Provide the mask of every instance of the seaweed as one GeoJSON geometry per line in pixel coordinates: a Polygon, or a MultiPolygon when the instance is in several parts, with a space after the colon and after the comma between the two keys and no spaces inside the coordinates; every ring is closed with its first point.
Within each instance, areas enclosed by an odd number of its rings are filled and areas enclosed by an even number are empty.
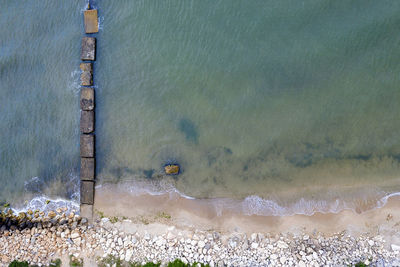
{"type": "Polygon", "coordinates": [[[198,140],[199,136],[197,128],[194,123],[190,120],[186,118],[184,118],[179,120],[178,127],[179,131],[181,131],[185,136],[186,140],[195,144],[198,144],[198,140]]]}

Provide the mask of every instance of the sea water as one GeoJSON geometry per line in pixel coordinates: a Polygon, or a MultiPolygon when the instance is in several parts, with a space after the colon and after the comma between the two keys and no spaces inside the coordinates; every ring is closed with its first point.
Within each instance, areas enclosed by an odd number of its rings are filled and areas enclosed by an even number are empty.
{"type": "MultiPolygon", "coordinates": [[[[98,186],[105,183],[125,183],[135,190],[157,193],[173,190],[194,198],[233,199],[256,214],[273,215],[327,211],[335,212],[344,208],[365,209],[375,206],[387,195],[400,191],[400,169],[399,118],[400,82],[398,22],[400,5],[397,1],[234,1],[223,0],[191,1],[142,1],[94,2],[100,13],[100,27],[94,81],[96,88],[96,145],[98,186]],[[164,176],[163,165],[176,162],[182,168],[179,176],[164,176]]],[[[1,54],[1,129],[1,172],[5,185],[1,197],[29,191],[24,184],[34,179],[50,184],[60,187],[55,181],[72,181],[79,168],[79,143],[78,130],[79,110],[76,83],[79,60],[79,46],[82,33],[82,2],[56,4],[44,1],[40,4],[22,5],[7,3],[7,16],[2,17],[2,25],[16,19],[20,32],[9,27],[1,30],[2,47],[10,47],[1,54]],[[27,26],[43,32],[28,31],[21,33],[27,26]],[[21,8],[26,14],[17,13],[21,8]],[[42,16],[47,11],[50,17],[42,16]]],[[[55,194],[71,198],[61,190],[55,194]]]]}
{"type": "Polygon", "coordinates": [[[83,31],[82,11],[85,5],[85,1],[0,1],[1,12],[0,19],[0,202],[22,203],[45,193],[49,197],[68,199],[76,199],[79,194],[79,70],[80,41],[83,31]]]}

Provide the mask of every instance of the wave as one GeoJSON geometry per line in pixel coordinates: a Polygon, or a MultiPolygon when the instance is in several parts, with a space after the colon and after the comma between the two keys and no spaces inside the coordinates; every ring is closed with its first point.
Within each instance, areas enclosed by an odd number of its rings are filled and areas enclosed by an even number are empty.
{"type": "Polygon", "coordinates": [[[51,199],[43,195],[42,196],[38,196],[29,201],[28,204],[21,208],[20,209],[16,208],[11,208],[15,215],[21,212],[26,212],[29,210],[35,211],[36,210],[42,211],[46,213],[50,211],[54,211],[59,208],[63,208],[66,209],[65,212],[67,214],[74,212],[75,214],[79,214],[79,202],[78,202],[71,200],[67,200],[59,198],[55,199],[51,199]]]}
{"type": "MultiPolygon", "coordinates": [[[[249,216],[255,215],[262,216],[285,216],[302,215],[311,216],[317,213],[327,214],[328,213],[338,213],[344,210],[350,210],[359,213],[366,211],[383,207],[391,197],[400,196],[400,192],[386,194],[382,191],[379,197],[372,196],[368,199],[343,200],[338,198],[330,200],[318,200],[302,198],[292,203],[281,204],[276,200],[264,198],[253,194],[242,199],[224,198],[196,198],[185,194],[181,192],[170,183],[166,182],[130,181],[114,184],[107,183],[95,185],[96,190],[100,190],[107,187],[114,186],[119,190],[135,196],[147,195],[154,196],[163,196],[168,195],[170,200],[181,198],[186,201],[193,201],[200,204],[204,204],[215,211],[217,216],[221,216],[226,212],[241,214],[249,216]]],[[[70,200],[60,198],[52,199],[44,195],[34,197],[29,203],[20,209],[14,208],[11,210],[16,214],[30,210],[40,210],[46,213],[57,208],[66,208],[67,213],[73,212],[79,214],[79,188],[74,194],[78,197],[74,197],[70,200]]],[[[34,182],[38,180],[38,177],[33,177],[34,182]]]]}
{"type": "Polygon", "coordinates": [[[344,210],[350,210],[356,213],[360,213],[371,210],[383,207],[391,197],[400,196],[400,192],[390,193],[380,192],[368,197],[351,199],[346,200],[338,198],[334,198],[330,200],[320,200],[301,198],[294,202],[284,202],[253,195],[248,196],[243,199],[223,198],[197,198],[189,196],[181,192],[172,185],[168,183],[149,183],[137,181],[131,181],[111,185],[111,184],[98,185],[96,188],[100,189],[104,186],[116,186],[118,190],[121,190],[134,196],[147,195],[157,196],[168,195],[170,199],[182,198],[188,201],[193,201],[207,205],[213,209],[218,216],[222,216],[224,212],[231,212],[250,216],[254,215],[263,216],[285,216],[302,215],[311,216],[317,213],[327,214],[330,213],[338,213],[344,210]]]}

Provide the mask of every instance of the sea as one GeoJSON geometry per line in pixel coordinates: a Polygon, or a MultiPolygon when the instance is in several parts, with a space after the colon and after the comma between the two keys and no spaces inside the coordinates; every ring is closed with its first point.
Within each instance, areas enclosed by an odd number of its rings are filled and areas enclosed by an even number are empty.
{"type": "MultiPolygon", "coordinates": [[[[278,216],[335,212],[348,209],[360,212],[382,206],[388,198],[400,192],[400,36],[399,32],[400,2],[394,0],[380,1],[258,0],[250,1],[228,0],[194,0],[122,1],[90,1],[92,7],[98,9],[100,30],[97,34],[97,53],[94,65],[94,82],[96,94],[96,153],[97,189],[106,184],[122,184],[129,187],[132,194],[161,194],[174,191],[187,198],[216,200],[233,200],[243,206],[246,214],[278,216]],[[163,167],[167,164],[180,164],[180,174],[173,176],[164,175],[163,167]]],[[[1,10],[0,21],[0,204],[10,203],[16,209],[45,207],[46,198],[57,204],[79,207],[79,138],[80,48],[83,31],[83,12],[88,4],[86,0],[66,1],[19,1],[5,0],[0,3],[1,10]]]]}

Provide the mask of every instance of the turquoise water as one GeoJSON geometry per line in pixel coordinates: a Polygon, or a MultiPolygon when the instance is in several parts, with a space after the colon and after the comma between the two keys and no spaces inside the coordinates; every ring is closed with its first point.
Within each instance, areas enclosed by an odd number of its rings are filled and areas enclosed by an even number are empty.
{"type": "MultiPolygon", "coordinates": [[[[99,2],[100,26],[95,74],[96,94],[96,131],[97,169],[99,182],[130,182],[133,189],[143,187],[159,192],[176,188],[180,193],[198,198],[243,198],[255,196],[286,206],[305,199],[309,203],[328,203],[339,199],[365,207],[383,196],[400,190],[399,102],[400,98],[399,35],[400,3],[396,1],[355,1],[349,2],[327,1],[211,1],[137,1],[99,2]],[[179,163],[183,169],[177,177],[165,177],[161,169],[165,163],[179,163]]],[[[82,34],[82,2],[64,3],[56,8],[49,2],[23,8],[29,15],[19,15],[29,26],[40,17],[47,30],[40,28],[25,35],[9,28],[0,30],[1,41],[7,40],[11,55],[0,54],[1,66],[1,102],[1,128],[8,128],[1,136],[2,172],[8,182],[12,177],[21,182],[5,184],[17,192],[25,181],[37,176],[48,180],[62,180],[77,174],[79,153],[77,130],[79,111],[74,72],[79,68],[79,41],[82,34]],[[7,58],[12,58],[15,70],[5,68],[7,58]],[[43,40],[49,40],[50,50],[43,40]],[[14,42],[21,42],[22,50],[14,42]]],[[[10,2],[3,24],[15,19],[10,2]]]]}

